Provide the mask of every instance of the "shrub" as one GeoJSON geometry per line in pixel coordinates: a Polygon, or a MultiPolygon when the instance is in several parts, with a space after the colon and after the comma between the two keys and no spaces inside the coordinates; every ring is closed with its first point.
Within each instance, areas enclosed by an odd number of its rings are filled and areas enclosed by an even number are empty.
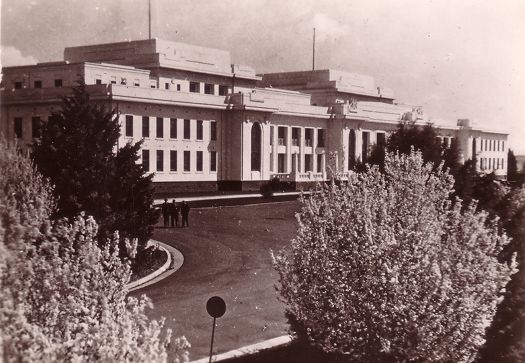
{"type": "MultiPolygon", "coordinates": [[[[115,234],[103,248],[99,247],[96,239],[98,226],[92,217],[79,216],[70,222],[65,219],[53,222],[49,219],[55,208],[51,188],[33,168],[30,161],[0,140],[0,260],[0,341],[3,360],[12,361],[167,361],[166,345],[171,342],[171,331],[163,329],[164,321],[149,320],[144,311],[152,306],[150,300],[143,295],[140,299],[128,297],[125,287],[130,278],[130,266],[128,261],[119,259],[119,237],[115,234]]],[[[174,341],[177,359],[186,359],[188,344],[183,337],[174,341]]],[[[126,243],[132,256],[136,245],[126,243]]]]}
{"type": "Polygon", "coordinates": [[[424,163],[420,152],[401,156],[386,154],[384,174],[374,167],[361,174],[354,175],[347,185],[322,187],[307,200],[302,200],[303,207],[298,216],[299,230],[290,247],[272,256],[279,276],[278,293],[287,306],[287,314],[293,317],[312,345],[328,353],[338,353],[346,360],[373,362],[392,361],[419,362],[471,362],[484,340],[484,331],[494,315],[499,299],[498,295],[509,280],[516,266],[498,263],[497,255],[509,241],[505,235],[499,234],[495,220],[487,221],[487,212],[476,212],[475,204],[463,210],[460,201],[451,202],[449,196],[453,187],[453,178],[445,172],[433,169],[433,165],[424,163]]]}

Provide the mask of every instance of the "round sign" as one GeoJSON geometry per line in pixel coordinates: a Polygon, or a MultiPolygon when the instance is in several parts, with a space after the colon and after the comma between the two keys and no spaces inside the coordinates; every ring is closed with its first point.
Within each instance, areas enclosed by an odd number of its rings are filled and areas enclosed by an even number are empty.
{"type": "Polygon", "coordinates": [[[209,315],[215,318],[218,318],[223,316],[226,310],[226,305],[223,299],[217,296],[213,296],[207,301],[206,306],[207,311],[209,315]]]}

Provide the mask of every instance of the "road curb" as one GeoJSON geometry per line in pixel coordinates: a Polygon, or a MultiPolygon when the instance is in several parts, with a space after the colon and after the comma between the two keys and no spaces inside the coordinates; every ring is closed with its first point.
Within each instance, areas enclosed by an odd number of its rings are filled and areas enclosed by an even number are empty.
{"type": "MultiPolygon", "coordinates": [[[[245,356],[251,355],[265,350],[288,344],[292,341],[291,335],[284,335],[264,341],[250,345],[244,346],[240,348],[216,355],[212,355],[212,362],[216,362],[223,361],[228,359],[239,358],[245,356]]],[[[209,362],[209,357],[205,357],[191,362],[189,363],[205,363],[209,362]]]]}
{"type": "MultiPolygon", "coordinates": [[[[163,273],[168,270],[172,263],[173,259],[172,253],[169,252],[168,249],[163,246],[164,244],[158,241],[150,240],[149,243],[151,244],[155,244],[163,251],[167,254],[167,259],[165,263],[161,267],[149,274],[145,276],[126,285],[126,290],[131,291],[136,290],[156,278],[163,273]]],[[[177,269],[181,267],[178,265],[177,269]]]]}

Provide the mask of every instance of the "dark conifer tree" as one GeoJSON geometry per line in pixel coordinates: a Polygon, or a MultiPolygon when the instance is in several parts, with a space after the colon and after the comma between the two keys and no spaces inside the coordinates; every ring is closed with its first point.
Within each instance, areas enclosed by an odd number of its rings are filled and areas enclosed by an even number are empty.
{"type": "Polygon", "coordinates": [[[91,100],[85,84],[79,81],[79,85],[73,88],[73,95],[64,97],[61,110],[52,114],[47,123],[43,125],[40,140],[34,145],[33,154],[35,164],[43,175],[48,178],[55,187],[54,192],[58,200],[58,211],[56,217],[73,217],[83,211],[94,217],[99,224],[99,236],[102,242],[117,229],[123,237],[138,238],[139,251],[144,247],[152,232],[152,225],[155,221],[156,213],[152,206],[153,192],[150,176],[145,176],[142,166],[136,164],[137,154],[141,144],[127,145],[117,151],[117,144],[120,128],[116,111],[108,108],[108,102],[91,100]]]}

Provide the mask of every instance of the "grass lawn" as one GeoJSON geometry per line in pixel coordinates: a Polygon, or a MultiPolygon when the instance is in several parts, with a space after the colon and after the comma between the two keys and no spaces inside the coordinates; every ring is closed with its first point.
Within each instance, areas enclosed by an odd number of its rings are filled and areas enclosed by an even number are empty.
{"type": "Polygon", "coordinates": [[[191,360],[208,356],[212,322],[205,309],[207,299],[215,295],[221,296],[227,303],[227,313],[217,321],[214,352],[219,353],[282,335],[287,333],[288,325],[284,316],[284,305],[278,301],[274,286],[278,278],[271,264],[270,249],[276,250],[288,244],[295,234],[297,226],[294,215],[301,208],[297,201],[288,202],[230,207],[207,208],[190,210],[190,228],[164,228],[158,223],[153,238],[176,247],[184,254],[185,261],[181,269],[166,279],[131,294],[136,295],[147,294],[153,301],[155,307],[150,315],[155,318],[166,317],[168,326],[174,329],[174,336],[185,335],[192,345],[191,360]]]}

